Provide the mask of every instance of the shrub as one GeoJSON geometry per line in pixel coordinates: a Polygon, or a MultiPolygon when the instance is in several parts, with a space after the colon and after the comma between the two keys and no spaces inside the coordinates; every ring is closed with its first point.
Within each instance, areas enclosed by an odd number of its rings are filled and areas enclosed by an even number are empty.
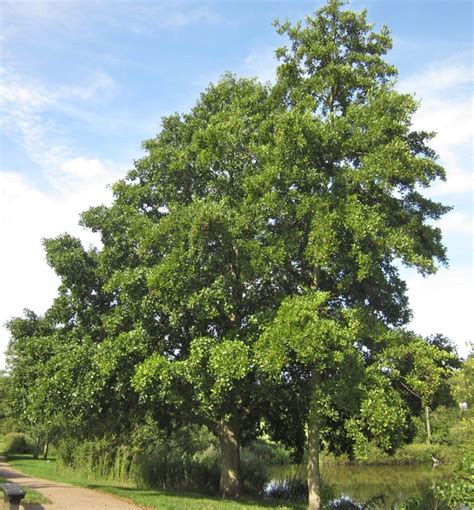
{"type": "Polygon", "coordinates": [[[144,453],[135,455],[131,464],[129,476],[131,481],[142,487],[165,489],[188,489],[211,493],[216,492],[219,486],[219,458],[217,450],[212,446],[205,450],[191,454],[172,448],[158,448],[154,453],[144,453]]]}
{"type": "Polygon", "coordinates": [[[33,445],[31,440],[26,434],[19,432],[13,432],[5,435],[4,438],[4,450],[6,455],[20,454],[29,453],[33,453],[33,445]]]}
{"type": "Polygon", "coordinates": [[[460,449],[465,449],[469,451],[474,451],[474,416],[465,416],[452,426],[448,433],[448,439],[449,443],[455,446],[460,449]]]}
{"type": "Polygon", "coordinates": [[[258,439],[251,442],[241,450],[243,457],[250,459],[254,458],[257,459],[267,466],[284,465],[291,464],[291,453],[281,445],[261,439],[258,439]]]}
{"type": "Polygon", "coordinates": [[[466,505],[464,508],[473,508],[474,502],[474,453],[470,452],[464,452],[455,469],[451,481],[437,487],[435,492],[437,496],[451,508],[463,508],[461,505],[466,505]]]}
{"type": "Polygon", "coordinates": [[[424,444],[415,443],[404,446],[397,451],[394,456],[394,462],[398,464],[411,464],[432,463],[432,455],[444,463],[450,463],[454,461],[456,456],[456,451],[452,448],[446,445],[436,444],[424,444]]]}

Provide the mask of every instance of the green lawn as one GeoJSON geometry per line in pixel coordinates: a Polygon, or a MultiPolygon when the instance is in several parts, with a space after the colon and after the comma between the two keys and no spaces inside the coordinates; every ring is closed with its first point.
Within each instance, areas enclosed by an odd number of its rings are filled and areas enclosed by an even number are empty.
{"type": "Polygon", "coordinates": [[[112,482],[88,479],[73,471],[62,467],[58,470],[54,457],[48,461],[40,460],[33,460],[31,456],[17,455],[8,459],[8,463],[13,467],[29,475],[99,490],[113,494],[131,500],[137,504],[147,508],[165,510],[217,510],[221,509],[234,510],[255,510],[267,508],[278,508],[282,510],[301,510],[306,507],[302,505],[286,505],[276,502],[269,502],[247,499],[237,501],[230,501],[195,493],[152,490],[129,487],[112,482]]]}

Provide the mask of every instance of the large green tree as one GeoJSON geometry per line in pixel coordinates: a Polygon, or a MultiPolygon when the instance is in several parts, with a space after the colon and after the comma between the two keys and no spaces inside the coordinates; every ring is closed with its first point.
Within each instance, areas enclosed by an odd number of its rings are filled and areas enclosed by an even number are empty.
{"type": "MultiPolygon", "coordinates": [[[[241,493],[239,449],[241,442],[258,432],[262,408],[269,397],[267,382],[257,375],[252,346],[258,336],[260,317],[270,315],[283,296],[294,291],[289,244],[293,243],[291,231],[277,238],[268,225],[268,216],[261,207],[257,207],[247,189],[262,169],[272,137],[273,118],[283,107],[274,101],[269,88],[254,81],[225,76],[219,83],[208,88],[189,114],[165,117],[159,136],[144,143],[147,153],[124,180],[114,185],[115,201],[112,207],[91,209],[83,217],[84,224],[101,234],[104,248],[98,257],[106,279],[105,287],[117,300],[102,319],[108,330],[113,360],[130,356],[126,349],[122,354],[117,349],[117,334],[138,335],[143,343],[142,362],[130,365],[125,371],[143,402],[179,421],[204,424],[218,436],[221,448],[221,494],[234,497],[241,493]]],[[[110,371],[117,368],[109,361],[110,371]]]]}
{"type": "Polygon", "coordinates": [[[397,260],[428,274],[446,260],[439,230],[430,224],[447,209],[423,196],[420,190],[444,174],[428,144],[431,134],[411,130],[411,118],[417,106],[413,98],[395,91],[396,70],[382,59],[392,45],[387,28],[374,33],[364,14],[344,10],[341,1],[331,0],[303,24],[277,24],[278,31],[289,38],[289,45],[277,51],[280,61],[274,86],[228,76],[208,88],[188,114],[164,117],[160,134],[144,143],[146,154],[121,182],[115,183],[113,205],[93,208],[82,215],[82,224],[101,235],[102,249],[85,251],[78,241],[66,235],[46,243],[48,261],[61,277],[60,294],[48,315],[54,330],[47,336],[62,345],[57,360],[63,360],[48,394],[55,395],[61,378],[81,385],[80,396],[67,384],[77,414],[89,418],[117,414],[124,419],[106,421],[111,427],[126,424],[138,408],[138,400],[151,406],[157,420],[204,424],[219,437],[222,453],[221,494],[235,497],[240,494],[239,445],[258,431],[263,416],[274,435],[298,446],[305,421],[308,427],[310,507],[320,508],[318,465],[319,442],[323,434],[335,447],[363,427],[384,442],[393,432],[395,419],[403,414],[402,404],[391,407],[381,374],[367,374],[366,366],[386,346],[387,328],[405,323],[409,317],[405,285],[398,275],[397,260]],[[277,415],[279,410],[292,419],[299,432],[293,434],[277,415]],[[370,416],[370,402],[379,402],[379,414],[370,416]],[[295,405],[296,396],[301,396],[302,405],[295,405]],[[343,406],[350,395],[352,406],[343,406]]]}

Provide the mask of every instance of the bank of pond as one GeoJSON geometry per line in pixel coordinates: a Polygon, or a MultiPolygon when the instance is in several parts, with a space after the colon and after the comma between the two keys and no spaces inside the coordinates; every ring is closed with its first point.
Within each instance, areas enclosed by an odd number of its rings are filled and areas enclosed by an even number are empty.
{"type": "MultiPolygon", "coordinates": [[[[326,510],[368,510],[372,509],[389,510],[469,510],[472,506],[462,505],[450,506],[441,502],[435,495],[435,488],[450,478],[452,473],[452,466],[433,466],[428,463],[419,465],[355,465],[330,462],[322,465],[323,493],[326,510]]],[[[220,508],[218,498],[203,494],[174,489],[154,491],[142,486],[109,479],[101,479],[64,466],[62,462],[53,458],[49,460],[34,460],[28,455],[16,455],[9,458],[11,466],[31,475],[88,487],[98,488],[133,500],[150,508],[165,508],[165,501],[170,500],[170,508],[187,508],[185,501],[190,498],[198,500],[205,499],[208,508],[220,508]],[[137,499],[142,493],[147,495],[147,499],[143,501],[137,499]]],[[[278,466],[267,466],[267,478],[262,486],[260,494],[256,494],[235,503],[235,508],[261,508],[274,507],[298,510],[306,509],[307,493],[305,465],[290,464],[278,466]]]]}
{"type": "MultiPolygon", "coordinates": [[[[415,465],[352,465],[329,463],[322,466],[322,476],[324,481],[325,489],[334,508],[372,508],[392,510],[407,508],[424,508],[416,505],[428,505],[434,495],[434,489],[436,485],[444,481],[450,473],[450,469],[445,466],[437,466],[433,468],[431,464],[415,465]]],[[[295,500],[305,501],[305,491],[306,469],[305,465],[288,465],[269,467],[270,480],[265,487],[265,491],[268,495],[295,500]]]]}
{"type": "MultiPolygon", "coordinates": [[[[33,460],[30,441],[25,434],[9,434],[4,437],[3,446],[13,467],[33,476],[86,486],[101,484],[107,490],[114,486],[120,495],[135,500],[138,489],[146,492],[153,500],[153,492],[163,504],[163,497],[182,498],[176,494],[201,494],[210,501],[220,501],[216,496],[219,488],[220,460],[219,450],[211,436],[201,430],[195,430],[188,436],[183,434],[155,440],[148,452],[126,445],[115,444],[109,439],[82,441],[72,439],[59,441],[50,452],[55,456],[45,460],[33,460]]],[[[324,454],[322,458],[323,499],[328,509],[352,510],[364,509],[399,510],[445,510],[467,508],[462,506],[468,498],[448,494],[454,504],[444,504],[439,489],[456,478],[456,465],[462,457],[460,448],[444,445],[414,443],[403,447],[391,456],[373,448],[364,463],[351,463],[348,458],[324,454]],[[438,462],[431,462],[434,455],[438,462]]],[[[263,440],[255,440],[241,450],[242,477],[246,495],[253,501],[252,506],[304,509],[307,496],[306,469],[304,464],[292,464],[289,451],[277,444],[263,440]]],[[[467,454],[461,480],[468,479],[474,499],[474,465],[472,454],[467,454]]],[[[148,503],[135,501],[153,509],[148,503]]]]}

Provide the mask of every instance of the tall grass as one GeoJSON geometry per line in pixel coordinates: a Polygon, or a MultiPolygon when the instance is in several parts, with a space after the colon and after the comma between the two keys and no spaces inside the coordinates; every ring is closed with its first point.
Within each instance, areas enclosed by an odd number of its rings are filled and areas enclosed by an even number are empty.
{"type": "MultiPolygon", "coordinates": [[[[72,468],[86,478],[115,481],[129,483],[140,487],[167,490],[185,489],[211,494],[216,493],[219,487],[220,469],[220,456],[217,442],[213,436],[204,434],[200,431],[186,431],[183,435],[155,436],[153,442],[145,445],[132,442],[124,444],[115,438],[106,438],[82,441],[70,439],[60,441],[57,447],[58,460],[62,465],[72,468]]],[[[260,493],[267,478],[265,460],[258,457],[254,450],[243,450],[241,472],[245,493],[254,495],[260,493]]]]}

